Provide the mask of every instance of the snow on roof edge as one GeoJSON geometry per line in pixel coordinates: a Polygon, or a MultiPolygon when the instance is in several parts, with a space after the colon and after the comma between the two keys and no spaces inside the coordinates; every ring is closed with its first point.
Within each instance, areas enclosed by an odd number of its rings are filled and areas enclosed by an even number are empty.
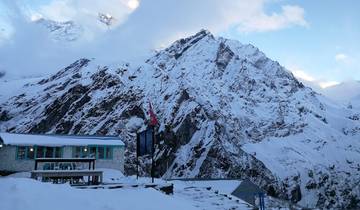
{"type": "Polygon", "coordinates": [[[4,133],[0,133],[0,137],[5,145],[19,145],[28,146],[32,145],[47,146],[83,146],[96,145],[119,146],[126,146],[123,142],[119,137],[113,136],[95,136],[73,135],[68,135],[46,134],[26,134],[4,133]]]}

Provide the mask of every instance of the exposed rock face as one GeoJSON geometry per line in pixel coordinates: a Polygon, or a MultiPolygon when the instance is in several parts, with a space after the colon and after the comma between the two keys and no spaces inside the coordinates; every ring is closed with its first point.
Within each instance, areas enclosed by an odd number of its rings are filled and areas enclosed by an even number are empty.
{"type": "MultiPolygon", "coordinates": [[[[269,59],[256,48],[250,45],[243,45],[235,41],[215,37],[205,30],[195,35],[178,41],[149,59],[139,67],[134,68],[127,64],[108,66],[98,66],[94,60],[83,59],[79,60],[50,77],[24,87],[24,93],[13,97],[0,107],[0,130],[12,132],[120,135],[126,143],[126,171],[130,174],[135,173],[135,133],[145,127],[148,116],[147,101],[151,100],[160,122],[157,138],[156,156],[157,176],[170,177],[225,177],[248,178],[262,187],[271,195],[309,207],[338,208],[359,208],[360,148],[359,138],[360,122],[353,117],[359,115],[356,110],[339,107],[333,104],[300,83],[285,69],[276,62],[269,59]]],[[[142,161],[144,174],[149,162],[145,157],[142,161]]]]}
{"type": "Polygon", "coordinates": [[[115,21],[115,18],[112,16],[108,14],[99,13],[98,16],[99,21],[107,26],[111,26],[115,21]]]}
{"type": "Polygon", "coordinates": [[[72,21],[66,21],[62,22],[44,19],[45,18],[40,19],[35,22],[38,23],[47,28],[50,32],[52,38],[56,41],[75,41],[79,39],[83,32],[83,28],[72,21]]]}

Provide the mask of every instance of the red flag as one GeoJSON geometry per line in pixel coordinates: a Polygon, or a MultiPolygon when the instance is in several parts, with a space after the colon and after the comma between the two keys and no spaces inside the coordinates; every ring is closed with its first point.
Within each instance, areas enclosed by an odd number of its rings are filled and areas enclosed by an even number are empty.
{"type": "Polygon", "coordinates": [[[159,123],[158,122],[157,118],[154,112],[153,111],[150,101],[149,102],[149,107],[150,123],[149,122],[150,126],[155,126],[159,123]]]}

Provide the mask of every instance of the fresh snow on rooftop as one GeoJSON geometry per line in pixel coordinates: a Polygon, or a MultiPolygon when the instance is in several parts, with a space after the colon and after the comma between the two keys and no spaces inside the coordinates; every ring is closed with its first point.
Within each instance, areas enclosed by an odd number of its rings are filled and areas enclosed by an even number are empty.
{"type": "Polygon", "coordinates": [[[103,136],[87,136],[65,135],[44,135],[24,134],[0,133],[0,137],[5,145],[17,145],[28,146],[32,145],[51,146],[83,146],[94,145],[115,146],[124,146],[124,144],[119,137],[103,136]]]}

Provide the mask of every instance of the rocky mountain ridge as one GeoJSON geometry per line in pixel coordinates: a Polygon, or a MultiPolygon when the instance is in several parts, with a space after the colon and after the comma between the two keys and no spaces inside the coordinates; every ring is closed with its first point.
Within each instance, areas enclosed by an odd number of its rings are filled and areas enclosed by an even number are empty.
{"type": "MultiPolygon", "coordinates": [[[[207,31],[202,31],[192,36],[179,40],[155,55],[139,66],[132,66],[126,63],[107,65],[99,65],[96,60],[80,59],[57,73],[36,83],[27,84],[23,89],[23,93],[13,97],[0,106],[0,131],[35,133],[56,133],[120,135],[126,143],[126,172],[132,175],[135,171],[135,133],[144,128],[148,119],[148,100],[152,103],[160,122],[157,136],[159,140],[156,151],[157,176],[168,178],[189,177],[220,178],[249,178],[267,191],[269,195],[288,200],[306,207],[335,208],[358,208],[360,204],[359,174],[360,144],[358,140],[360,128],[359,113],[354,110],[336,105],[296,80],[293,75],[278,63],[268,58],[258,49],[251,45],[244,45],[236,41],[215,37],[207,31]]],[[[148,161],[144,158],[141,165],[148,166],[148,161]]]]}

